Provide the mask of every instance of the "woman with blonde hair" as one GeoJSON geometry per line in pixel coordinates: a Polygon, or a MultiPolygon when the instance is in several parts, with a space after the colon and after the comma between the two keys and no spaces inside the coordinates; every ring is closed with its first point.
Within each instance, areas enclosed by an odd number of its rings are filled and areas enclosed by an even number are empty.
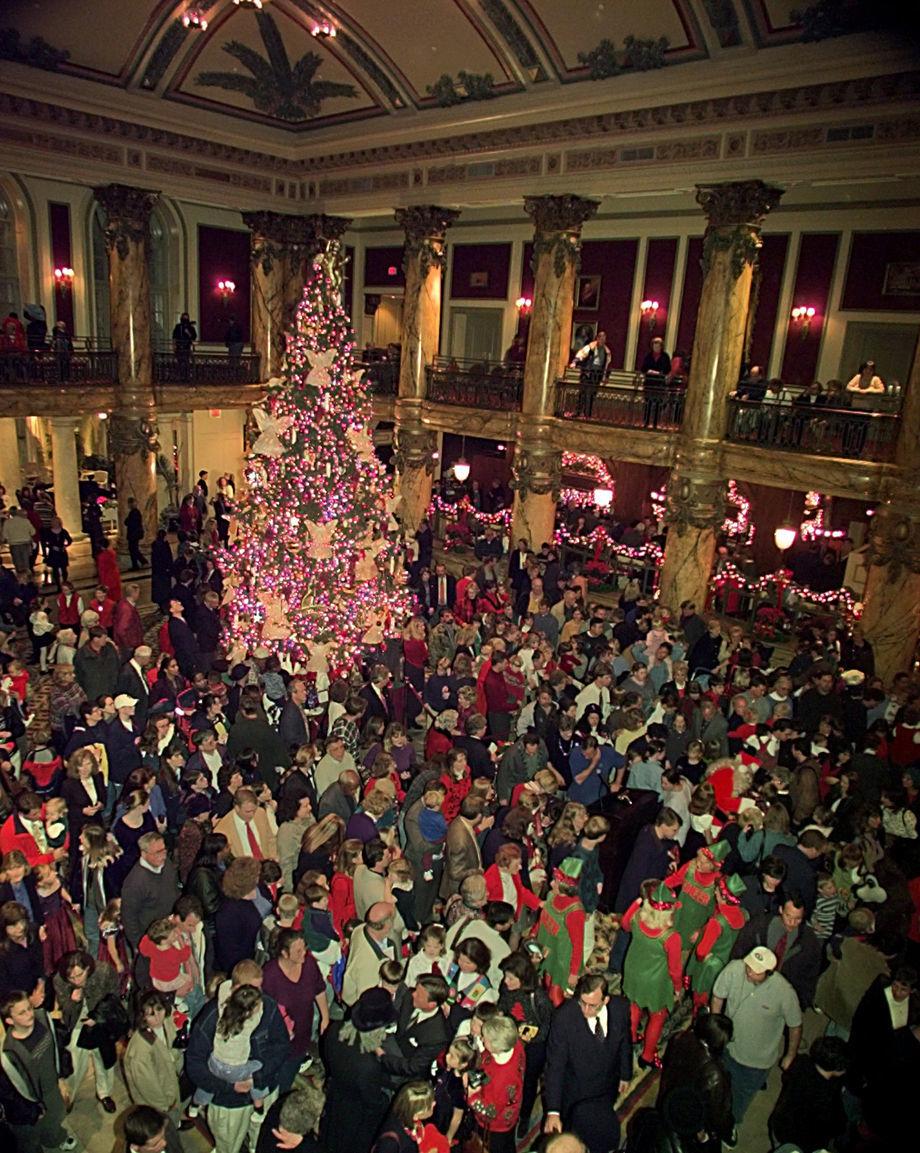
{"type": "Polygon", "coordinates": [[[642,883],[639,896],[622,916],[621,929],[631,934],[623,968],[623,993],[630,1002],[631,1037],[633,1044],[639,1044],[641,1020],[647,1015],[643,1047],[638,1063],[643,1068],[661,1068],[658,1045],[668,1014],[682,992],[681,938],[674,928],[674,916],[679,904],[674,893],[663,881],[647,880],[642,883]]]}
{"type": "Polygon", "coordinates": [[[357,918],[354,889],[354,876],[356,868],[362,859],[363,843],[356,839],[345,839],[338,852],[330,886],[330,911],[332,915],[333,925],[340,938],[344,940],[346,936],[345,929],[349,922],[357,918]]]}
{"type": "MultiPolygon", "coordinates": [[[[375,780],[375,787],[366,792],[360,807],[351,817],[345,830],[345,835],[350,839],[359,839],[364,843],[382,835],[382,826],[387,827],[384,819],[395,807],[395,788],[388,776],[375,780]]],[[[387,758],[391,763],[393,758],[387,758]]]]}
{"type": "Polygon", "coordinates": [[[587,808],[581,802],[567,801],[559,817],[547,837],[547,845],[549,849],[549,858],[547,865],[550,875],[561,864],[564,859],[572,854],[588,818],[587,808]]]}
{"type": "Polygon", "coordinates": [[[303,873],[311,869],[318,869],[328,880],[332,875],[334,863],[345,836],[345,822],[336,814],[329,812],[306,830],[301,845],[297,866],[294,873],[295,885],[303,873]]]}

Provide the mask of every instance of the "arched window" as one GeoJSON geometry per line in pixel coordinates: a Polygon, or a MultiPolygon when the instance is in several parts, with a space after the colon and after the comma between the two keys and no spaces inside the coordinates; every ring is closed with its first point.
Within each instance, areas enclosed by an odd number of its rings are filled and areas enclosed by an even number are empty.
{"type": "Polygon", "coordinates": [[[107,342],[111,339],[109,267],[109,261],[104,232],[102,210],[97,206],[92,215],[92,261],[94,316],[95,320],[95,336],[98,341],[107,342]]]}
{"type": "Polygon", "coordinates": [[[6,317],[12,310],[20,314],[22,306],[17,254],[15,223],[11,206],[4,193],[0,189],[0,316],[6,317]]]}
{"type": "MultiPolygon", "coordinates": [[[[167,226],[159,212],[155,210],[151,217],[150,228],[149,270],[151,303],[152,341],[155,348],[167,341],[171,333],[170,270],[170,240],[167,226]]],[[[92,232],[93,274],[94,298],[97,339],[106,341],[110,339],[109,257],[106,247],[101,209],[97,207],[93,215],[92,232]]]]}

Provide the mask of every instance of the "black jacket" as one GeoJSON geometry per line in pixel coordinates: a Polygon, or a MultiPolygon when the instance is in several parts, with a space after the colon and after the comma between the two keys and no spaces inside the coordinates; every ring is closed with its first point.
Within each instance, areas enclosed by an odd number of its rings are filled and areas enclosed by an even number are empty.
{"type": "Polygon", "coordinates": [[[450,1043],[451,1035],[447,1021],[442,1012],[438,1011],[431,1017],[416,1023],[410,1027],[409,1023],[413,1012],[411,997],[405,997],[398,1011],[396,1033],[387,1038],[381,1063],[390,1080],[391,1087],[395,1090],[407,1081],[414,1079],[428,1080],[432,1063],[450,1043]]]}
{"type": "Polygon", "coordinates": [[[603,1041],[594,1035],[576,1000],[567,1001],[555,1011],[551,1023],[544,1083],[545,1112],[560,1113],[563,1129],[577,1134],[592,1151],[619,1147],[619,1123],[612,1106],[618,1094],[618,1082],[631,1080],[633,1074],[627,1003],[622,997],[611,997],[608,1003],[607,1031],[603,1041]]]}
{"type": "Polygon", "coordinates": [[[706,1114],[705,1128],[708,1133],[726,1140],[731,1136],[733,1125],[730,1077],[718,1059],[712,1055],[706,1045],[691,1030],[673,1035],[665,1052],[657,1102],[658,1109],[666,1108],[667,1102],[674,1094],[690,1091],[705,1104],[706,1114]]]}
{"type": "Polygon", "coordinates": [[[386,1077],[381,1062],[373,1052],[361,1053],[357,1046],[343,1044],[339,1037],[344,1022],[335,1022],[328,1029],[323,1040],[323,1059],[327,1074],[326,1089],[326,1103],[321,1130],[322,1141],[329,1153],[354,1153],[371,1148],[374,1138],[387,1111],[389,1099],[386,1087],[386,1077]]]}
{"type": "Polygon", "coordinates": [[[832,1141],[843,1134],[848,1126],[841,1098],[843,1079],[838,1077],[828,1079],[821,1075],[810,1055],[798,1055],[789,1070],[784,1074],[781,1092],[769,1120],[769,1128],[776,1142],[795,1144],[806,1150],[815,1150],[831,1146],[832,1141]]]}

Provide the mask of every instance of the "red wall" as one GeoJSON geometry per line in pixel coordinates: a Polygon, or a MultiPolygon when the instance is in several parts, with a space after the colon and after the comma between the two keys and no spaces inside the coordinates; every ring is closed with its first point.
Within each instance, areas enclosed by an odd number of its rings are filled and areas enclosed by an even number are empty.
{"type": "Polygon", "coordinates": [[[815,378],[830,289],[839,243],[838,234],[813,233],[802,235],[792,303],[793,308],[802,305],[816,307],[816,316],[811,320],[807,335],[803,336],[801,327],[788,319],[787,336],[781,375],[786,384],[805,385],[815,378]]]}
{"type": "Polygon", "coordinates": [[[644,286],[642,292],[642,299],[656,300],[660,304],[656,317],[654,333],[650,332],[647,324],[642,325],[636,351],[636,368],[638,369],[649,349],[652,336],[663,336],[669,311],[678,242],[676,238],[655,238],[648,241],[644,286]]]}
{"type": "MultiPolygon", "coordinates": [[[[70,209],[69,205],[60,203],[49,203],[49,220],[52,256],[52,270],[61,267],[73,267],[70,209]]],[[[49,332],[57,320],[65,321],[69,335],[74,335],[73,288],[65,290],[55,286],[52,315],[47,316],[47,325],[49,332]]],[[[74,283],[81,274],[86,279],[86,269],[78,273],[76,269],[74,283]]]]}
{"type": "Polygon", "coordinates": [[[377,288],[385,286],[396,287],[404,287],[405,281],[402,265],[403,259],[403,246],[389,246],[387,247],[366,248],[365,253],[364,281],[365,287],[377,288]],[[391,276],[388,271],[392,267],[396,272],[391,276]]]}
{"type": "Polygon", "coordinates": [[[507,300],[512,245],[508,243],[497,244],[458,244],[451,247],[451,282],[450,293],[452,298],[498,300],[507,300]],[[478,286],[470,283],[471,275],[483,272],[487,274],[487,284],[478,286]]]}
{"type": "Polygon", "coordinates": [[[750,347],[750,364],[760,364],[766,372],[774,340],[781,287],[788,248],[789,235],[765,235],[759,255],[760,285],[753,334],[750,347]]]}
{"type": "Polygon", "coordinates": [[[686,269],[684,279],[677,338],[673,352],[682,351],[688,360],[691,355],[703,280],[701,263],[703,246],[703,237],[691,237],[688,244],[686,269]]]}
{"type": "Polygon", "coordinates": [[[887,264],[892,263],[920,263],[920,231],[909,232],[857,233],[853,235],[842,305],[842,309],[882,311],[920,311],[920,295],[884,295],[883,291],[887,264]]]}
{"type": "Polygon", "coordinates": [[[197,318],[199,339],[203,342],[223,344],[228,320],[232,315],[242,327],[245,341],[250,339],[250,232],[198,225],[199,290],[199,314],[197,318]],[[236,286],[234,296],[224,304],[218,292],[217,284],[220,279],[231,279],[236,286]]]}

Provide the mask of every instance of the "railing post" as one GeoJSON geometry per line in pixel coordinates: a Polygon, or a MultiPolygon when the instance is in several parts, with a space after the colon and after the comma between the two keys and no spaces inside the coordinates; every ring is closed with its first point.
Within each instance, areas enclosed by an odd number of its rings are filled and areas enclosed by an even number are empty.
{"type": "Polygon", "coordinates": [[[703,250],[704,279],[698,313],[678,450],[668,489],[667,522],[669,526],[661,575],[661,601],[675,612],[683,601],[691,601],[700,609],[705,602],[716,548],[717,535],[724,516],[725,480],[721,463],[721,442],[726,430],[727,395],[735,387],[740,371],[754,264],[761,242],[761,225],[767,213],[778,203],[783,191],[753,180],[719,185],[697,186],[697,199],[708,218],[703,250]]]}
{"type": "Polygon", "coordinates": [[[534,549],[553,538],[556,508],[561,478],[561,454],[553,448],[552,429],[557,379],[563,375],[569,356],[577,268],[579,263],[582,225],[596,213],[599,202],[572,195],[525,197],[525,209],[534,221],[534,293],[523,379],[522,414],[517,426],[512,485],[515,490],[512,531],[514,541],[525,537],[534,549]]]}
{"type": "Polygon", "coordinates": [[[117,406],[110,417],[108,433],[115,464],[115,477],[119,506],[119,547],[127,551],[124,523],[128,497],[133,497],[142,515],[148,547],[155,537],[158,526],[156,475],[157,431],[152,372],[151,317],[148,256],[150,216],[159,193],[118,184],[95,187],[94,194],[106,214],[105,236],[109,257],[110,305],[112,342],[117,361],[117,406]]]}
{"type": "Polygon", "coordinates": [[[412,538],[425,516],[431,499],[436,434],[423,425],[422,410],[426,387],[426,368],[438,352],[441,311],[442,280],[446,231],[459,216],[459,212],[430,205],[395,210],[396,221],[405,231],[404,266],[405,277],[399,386],[396,404],[395,455],[398,488],[402,496],[400,516],[407,538],[412,538]]]}

